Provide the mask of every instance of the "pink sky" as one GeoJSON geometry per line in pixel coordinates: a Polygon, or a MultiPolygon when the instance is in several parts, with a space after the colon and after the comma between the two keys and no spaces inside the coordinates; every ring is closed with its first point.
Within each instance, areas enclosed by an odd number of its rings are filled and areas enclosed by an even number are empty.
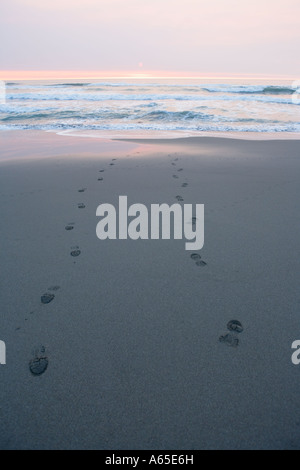
{"type": "Polygon", "coordinates": [[[0,0],[0,78],[15,78],[21,75],[15,71],[65,71],[66,76],[118,75],[133,76],[137,74],[164,75],[233,76],[283,77],[300,78],[299,50],[300,46],[300,0],[97,0],[0,0]]]}

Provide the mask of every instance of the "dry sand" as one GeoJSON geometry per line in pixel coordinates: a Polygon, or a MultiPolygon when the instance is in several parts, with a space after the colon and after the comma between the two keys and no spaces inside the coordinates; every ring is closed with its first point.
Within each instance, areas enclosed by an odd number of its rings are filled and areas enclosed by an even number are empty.
{"type": "Polygon", "coordinates": [[[300,141],[249,141],[207,138],[166,141],[105,142],[87,138],[76,138],[25,132],[1,133],[0,194],[1,214],[1,313],[0,336],[7,346],[7,365],[0,365],[0,448],[7,449],[268,449],[300,448],[300,367],[291,363],[291,343],[300,337],[299,309],[300,241],[299,209],[300,191],[300,141]],[[205,203],[205,244],[200,254],[207,266],[197,266],[180,240],[100,241],[96,236],[96,207],[103,202],[117,204],[119,195],[127,195],[130,203],[174,203],[180,194],[186,203],[205,203]],[[244,326],[236,348],[219,341],[220,336],[229,333],[226,324],[237,319],[244,326]],[[33,376],[28,366],[36,354],[47,357],[48,367],[41,376],[33,376]],[[41,304],[41,296],[48,292],[56,297],[48,304],[41,304]],[[82,251],[78,257],[69,256],[76,249],[82,251]],[[64,230],[69,223],[74,223],[73,230],[64,230]]]}

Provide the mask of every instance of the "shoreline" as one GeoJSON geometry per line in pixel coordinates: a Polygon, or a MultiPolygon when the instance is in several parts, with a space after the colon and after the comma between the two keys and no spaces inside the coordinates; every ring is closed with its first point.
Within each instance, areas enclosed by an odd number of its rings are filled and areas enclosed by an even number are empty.
{"type": "Polygon", "coordinates": [[[232,131],[224,132],[223,131],[217,132],[192,132],[168,131],[162,131],[145,133],[137,133],[135,136],[133,131],[130,137],[131,132],[126,132],[126,135],[117,135],[119,134],[114,132],[108,133],[103,131],[102,136],[100,132],[98,136],[96,131],[92,131],[90,133],[81,133],[81,130],[77,133],[69,131],[64,131],[60,132],[57,132],[57,135],[78,137],[83,137],[100,139],[119,140],[125,140],[123,141],[131,140],[135,141],[144,140],[149,141],[154,140],[177,140],[195,138],[201,139],[204,138],[215,138],[241,140],[257,141],[270,140],[300,140],[300,132],[268,132],[270,133],[262,132],[230,132],[232,131]]]}
{"type": "Polygon", "coordinates": [[[0,163],[13,161],[28,160],[56,157],[83,158],[93,158],[104,152],[109,155],[118,152],[122,155],[135,149],[139,153],[143,152],[147,154],[152,152],[153,147],[160,147],[165,150],[166,146],[175,147],[183,147],[186,145],[193,147],[204,145],[219,145],[227,142],[232,143],[237,142],[238,145],[243,142],[247,145],[258,145],[266,143],[282,145],[283,142],[290,142],[293,146],[300,142],[300,138],[276,139],[272,137],[263,139],[247,139],[230,136],[197,136],[169,138],[103,138],[92,136],[87,136],[69,135],[43,131],[13,130],[15,131],[0,131],[1,150],[0,153],[0,163]]]}

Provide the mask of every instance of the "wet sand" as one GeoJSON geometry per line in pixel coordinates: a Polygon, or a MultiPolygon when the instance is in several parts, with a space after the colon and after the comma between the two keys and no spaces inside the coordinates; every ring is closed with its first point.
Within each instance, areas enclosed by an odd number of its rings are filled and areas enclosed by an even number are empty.
{"type": "Polygon", "coordinates": [[[299,231],[300,169],[300,141],[251,141],[209,138],[195,138],[164,141],[105,141],[28,131],[0,133],[1,297],[0,339],[6,343],[7,363],[0,366],[0,448],[8,449],[300,449],[299,368],[291,363],[291,343],[300,337],[299,314],[300,239],[299,231]],[[128,195],[128,203],[196,203],[205,205],[205,244],[198,257],[185,250],[184,240],[99,240],[96,236],[96,207],[105,201],[117,206],[119,195],[128,195]]]}

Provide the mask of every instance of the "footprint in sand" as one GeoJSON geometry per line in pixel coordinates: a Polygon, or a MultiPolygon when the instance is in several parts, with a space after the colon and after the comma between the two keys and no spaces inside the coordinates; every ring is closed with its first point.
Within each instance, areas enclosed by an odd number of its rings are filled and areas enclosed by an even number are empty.
{"type": "Polygon", "coordinates": [[[184,201],[183,197],[179,195],[175,196],[175,198],[178,199],[176,200],[181,202],[184,201]]]}
{"type": "Polygon", "coordinates": [[[232,320],[227,323],[227,329],[234,332],[239,333],[243,332],[243,328],[242,323],[237,320],[232,320]]]}
{"type": "Polygon", "coordinates": [[[99,177],[101,178],[98,178],[98,181],[103,181],[103,177],[99,177]]]}
{"type": "Polygon", "coordinates": [[[85,208],[85,204],[81,203],[78,204],[78,208],[82,209],[80,208],[85,208]]]}
{"type": "Polygon", "coordinates": [[[48,292],[47,292],[41,296],[41,303],[45,304],[49,304],[55,297],[55,295],[48,292]]]}
{"type": "Polygon", "coordinates": [[[79,189],[78,192],[82,193],[86,191],[87,188],[81,188],[83,189],[79,189]]]}
{"type": "Polygon", "coordinates": [[[239,344],[239,339],[235,336],[232,334],[230,334],[220,335],[219,340],[220,342],[225,344],[228,346],[236,348],[239,344]]]}
{"type": "Polygon", "coordinates": [[[181,187],[185,188],[186,187],[188,186],[188,183],[182,183],[181,187]]]}
{"type": "Polygon", "coordinates": [[[236,335],[243,332],[243,327],[241,323],[237,320],[232,320],[227,323],[227,328],[231,333],[224,334],[219,337],[219,341],[229,346],[234,347],[236,348],[239,344],[239,339],[236,335]]]}
{"type": "Polygon", "coordinates": [[[193,261],[195,261],[195,265],[201,267],[203,267],[207,265],[207,263],[201,259],[201,256],[197,253],[192,253],[190,256],[193,261]]]}
{"type": "Polygon", "coordinates": [[[101,172],[101,173],[105,171],[106,170],[102,169],[98,171],[101,172]]]}
{"type": "Polygon", "coordinates": [[[176,165],[173,161],[171,164],[172,166],[176,166],[176,165]]]}
{"type": "Polygon", "coordinates": [[[111,163],[108,165],[113,166],[114,166],[114,163],[111,163]]]}
{"type": "Polygon", "coordinates": [[[74,229],[74,224],[67,224],[69,225],[65,226],[65,230],[69,231],[74,229]]]}
{"type": "Polygon", "coordinates": [[[176,171],[180,172],[183,171],[183,168],[181,168],[176,171]]]}
{"type": "Polygon", "coordinates": [[[33,351],[33,355],[34,357],[30,360],[29,365],[29,369],[32,374],[32,375],[37,376],[42,375],[46,370],[48,366],[49,361],[46,355],[46,351],[44,346],[40,346],[33,351]]]}
{"type": "Polygon", "coordinates": [[[80,255],[81,254],[81,250],[80,252],[79,247],[75,246],[77,247],[71,247],[72,252],[71,250],[70,254],[72,257],[76,257],[80,255]]]}
{"type": "Polygon", "coordinates": [[[202,260],[197,260],[195,264],[198,266],[203,267],[207,265],[207,264],[206,262],[202,260]]]}
{"type": "Polygon", "coordinates": [[[179,178],[178,175],[172,175],[174,179],[178,179],[179,178]]]}

